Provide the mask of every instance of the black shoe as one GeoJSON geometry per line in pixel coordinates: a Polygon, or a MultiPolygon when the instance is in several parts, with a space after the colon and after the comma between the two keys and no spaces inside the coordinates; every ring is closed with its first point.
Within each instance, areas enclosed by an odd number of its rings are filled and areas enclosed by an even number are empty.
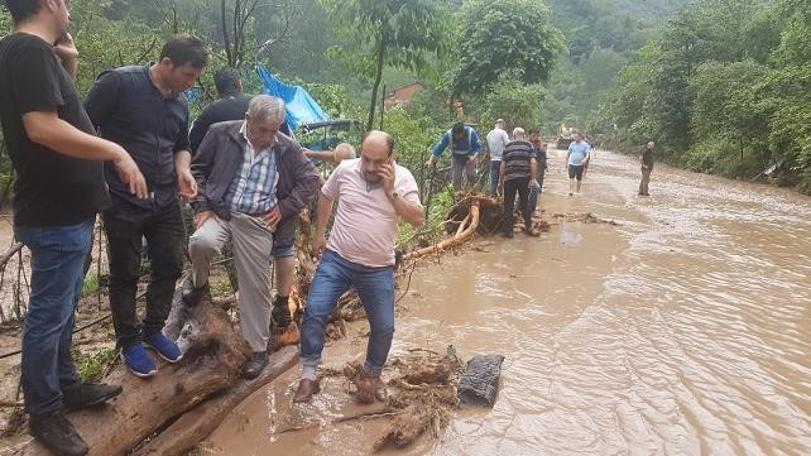
{"type": "Polygon", "coordinates": [[[75,456],[83,456],[89,452],[88,446],[77,432],[69,420],[64,416],[63,412],[60,411],[50,415],[38,416],[31,415],[29,423],[29,429],[32,436],[36,439],[44,446],[56,455],[75,456]]]}
{"type": "Polygon", "coordinates": [[[272,317],[272,328],[282,333],[292,322],[289,305],[289,297],[284,297],[278,296],[274,299],[271,317],[272,317]]]}
{"type": "Polygon", "coordinates": [[[184,304],[191,307],[198,305],[203,297],[209,293],[209,288],[207,283],[200,287],[194,287],[194,286],[191,280],[187,280],[183,286],[181,299],[184,304]]]}
{"type": "Polygon", "coordinates": [[[244,378],[248,380],[254,379],[260,375],[268,364],[268,356],[266,351],[261,352],[254,352],[245,367],[243,373],[244,378]]]}
{"type": "Polygon", "coordinates": [[[124,389],[119,385],[114,385],[87,383],[78,382],[74,384],[66,387],[62,389],[64,407],[66,411],[70,411],[98,406],[115,397],[121,393],[124,389]]]}

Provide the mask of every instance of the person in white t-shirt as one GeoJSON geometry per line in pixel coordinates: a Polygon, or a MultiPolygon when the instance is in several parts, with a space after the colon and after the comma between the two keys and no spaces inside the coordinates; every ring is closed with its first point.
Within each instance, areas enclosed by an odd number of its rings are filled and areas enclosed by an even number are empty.
{"type": "Polygon", "coordinates": [[[494,196],[497,194],[500,170],[503,152],[506,145],[510,140],[508,135],[504,128],[504,119],[497,119],[493,130],[488,133],[486,139],[490,153],[490,193],[494,196]]]}
{"type": "Polygon", "coordinates": [[[302,376],[293,402],[308,402],[320,389],[316,373],[325,341],[325,330],[339,298],[351,287],[355,288],[365,308],[371,329],[364,368],[365,375],[358,385],[358,401],[365,403],[374,402],[380,383],[380,376],[391,346],[394,329],[394,288],[395,244],[400,218],[417,228],[425,222],[424,210],[420,202],[417,183],[409,170],[396,164],[393,157],[394,139],[383,131],[370,131],[362,141],[360,158],[343,160],[326,182],[319,197],[317,212],[317,230],[313,240],[313,252],[323,255],[311,285],[301,331],[301,350],[302,376]],[[327,242],[326,230],[336,199],[338,204],[331,233],[327,242]]]}

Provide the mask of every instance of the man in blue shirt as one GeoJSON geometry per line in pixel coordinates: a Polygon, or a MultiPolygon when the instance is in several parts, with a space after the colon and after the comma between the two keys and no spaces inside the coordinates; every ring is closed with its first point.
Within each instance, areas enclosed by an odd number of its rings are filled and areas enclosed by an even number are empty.
{"type": "Polygon", "coordinates": [[[449,146],[451,148],[452,156],[452,179],[454,190],[458,191],[462,186],[462,178],[464,172],[467,186],[473,186],[476,180],[476,160],[481,150],[481,145],[478,133],[472,127],[466,126],[461,122],[454,125],[451,130],[445,132],[441,140],[435,147],[431,156],[426,164],[429,167],[434,166],[436,161],[449,146]]]}
{"type": "Polygon", "coordinates": [[[575,133],[575,141],[571,143],[568,149],[567,156],[568,171],[570,182],[569,189],[570,187],[569,196],[572,196],[575,190],[578,194],[581,188],[584,170],[588,163],[590,156],[590,152],[591,148],[588,143],[584,141],[584,136],[580,133],[575,133]]]}

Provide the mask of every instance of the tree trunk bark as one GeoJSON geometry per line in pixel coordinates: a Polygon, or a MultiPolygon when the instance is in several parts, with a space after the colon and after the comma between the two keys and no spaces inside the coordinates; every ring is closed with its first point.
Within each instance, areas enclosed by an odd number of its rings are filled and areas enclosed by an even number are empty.
{"type": "Polygon", "coordinates": [[[170,456],[183,454],[208,437],[225,419],[232,410],[254,392],[276,378],[296,364],[298,357],[298,349],[293,346],[287,346],[274,353],[270,357],[268,366],[260,376],[253,380],[240,383],[234,387],[212,397],[182,416],[154,438],[133,453],[137,456],[152,455],[170,456]]]}
{"type": "Polygon", "coordinates": [[[378,41],[376,74],[371,96],[371,100],[369,114],[366,126],[366,132],[370,131],[372,128],[376,109],[377,99],[377,95],[382,79],[382,75],[384,63],[385,49],[385,38],[382,33],[378,41]]]}
{"type": "MultiPolygon", "coordinates": [[[[124,455],[149,436],[159,432],[167,423],[195,407],[213,394],[233,387],[240,391],[247,385],[239,382],[242,366],[247,361],[249,350],[223,310],[206,301],[193,308],[184,307],[177,293],[165,331],[169,337],[179,336],[178,343],[184,351],[184,358],[177,364],[173,365],[160,361],[158,376],[148,380],[141,379],[129,373],[124,365],[119,365],[105,381],[122,385],[125,391],[108,405],[98,410],[87,410],[71,413],[69,418],[90,448],[90,455],[124,455]]],[[[15,454],[32,455],[51,454],[34,440],[29,440],[16,449],[15,454]]],[[[289,350],[283,352],[285,361],[289,361],[289,350]]]]}

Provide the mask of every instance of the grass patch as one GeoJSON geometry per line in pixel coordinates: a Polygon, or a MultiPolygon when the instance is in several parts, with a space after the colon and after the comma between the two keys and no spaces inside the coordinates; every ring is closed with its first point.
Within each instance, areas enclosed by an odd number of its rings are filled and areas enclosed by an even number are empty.
{"type": "Polygon", "coordinates": [[[78,370],[79,374],[83,381],[88,382],[97,382],[102,379],[117,359],[118,350],[114,347],[102,348],[98,351],[89,355],[81,356],[77,360],[78,370]]]}
{"type": "Polygon", "coordinates": [[[212,278],[210,280],[210,289],[212,298],[217,299],[221,299],[231,297],[234,293],[230,281],[226,275],[222,277],[212,278]]]}
{"type": "Polygon", "coordinates": [[[95,295],[98,291],[100,286],[100,281],[98,276],[96,272],[90,272],[85,278],[83,285],[82,293],[82,297],[87,297],[95,295]]]}

